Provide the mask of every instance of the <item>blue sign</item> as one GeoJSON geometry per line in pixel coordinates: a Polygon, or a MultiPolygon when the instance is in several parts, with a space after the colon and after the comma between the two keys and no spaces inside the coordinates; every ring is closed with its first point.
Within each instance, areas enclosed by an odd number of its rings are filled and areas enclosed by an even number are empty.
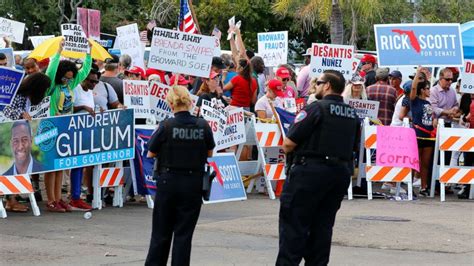
{"type": "Polygon", "coordinates": [[[121,55],[121,50],[119,49],[108,49],[109,54],[113,55],[112,54],[116,55],[120,57],[121,55]]]}
{"type": "Polygon", "coordinates": [[[20,84],[24,76],[24,72],[22,71],[7,67],[0,67],[0,105],[10,105],[13,100],[16,94],[20,84]]]}
{"type": "Polygon", "coordinates": [[[140,127],[135,129],[135,158],[133,161],[134,170],[137,187],[137,193],[141,195],[150,195],[154,196],[156,192],[156,182],[153,177],[154,158],[147,158],[148,148],[148,142],[150,139],[154,130],[150,129],[145,129],[140,127]]]}
{"type": "Polygon", "coordinates": [[[463,52],[461,35],[460,30],[460,24],[389,24],[385,25],[374,25],[379,66],[387,67],[394,66],[412,66],[416,67],[420,65],[425,66],[463,66],[463,52]]]}
{"type": "Polygon", "coordinates": [[[208,163],[212,166],[213,171],[216,172],[216,176],[213,181],[209,201],[204,201],[204,203],[213,203],[246,200],[247,198],[237,161],[233,153],[219,153],[208,159],[208,163]]]}

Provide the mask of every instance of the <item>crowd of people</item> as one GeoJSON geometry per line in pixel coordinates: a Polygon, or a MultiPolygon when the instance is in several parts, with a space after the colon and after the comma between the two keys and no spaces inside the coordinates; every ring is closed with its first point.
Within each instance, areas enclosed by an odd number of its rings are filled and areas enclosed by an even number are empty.
{"type": "MultiPolygon", "coordinates": [[[[92,115],[110,109],[124,108],[123,79],[157,81],[170,85],[180,85],[186,87],[190,93],[199,96],[197,107],[201,106],[202,101],[216,99],[225,106],[241,107],[248,112],[253,112],[261,120],[272,119],[275,114],[272,107],[284,108],[285,99],[304,99],[307,105],[318,100],[315,94],[318,83],[316,77],[310,78],[310,69],[311,47],[304,53],[305,65],[299,69],[290,64],[283,64],[274,69],[265,67],[264,60],[245,48],[239,29],[234,29],[235,34],[230,39],[231,54],[225,54],[213,58],[210,74],[208,78],[179,75],[152,68],[143,69],[133,65],[131,56],[124,54],[120,56],[113,55],[103,62],[94,59],[88,53],[80,64],[76,61],[61,58],[62,44],[58,47],[57,53],[48,60],[39,62],[32,58],[17,59],[15,68],[24,70],[26,75],[13,102],[3,110],[5,117],[14,120],[30,120],[29,107],[37,105],[46,97],[50,97],[50,116],[56,116],[87,112],[92,115]]],[[[428,196],[435,141],[434,137],[438,119],[443,117],[446,127],[474,128],[474,105],[471,101],[471,94],[462,95],[459,91],[460,83],[459,70],[451,67],[444,68],[439,71],[439,79],[433,83],[431,69],[420,66],[406,83],[402,83],[404,77],[400,71],[378,68],[376,56],[366,54],[361,58],[359,68],[347,82],[342,96],[346,99],[370,100],[379,102],[378,118],[381,124],[389,126],[401,126],[404,118],[408,118],[417,135],[420,163],[420,172],[415,175],[414,185],[420,186],[419,195],[428,196]]],[[[53,212],[68,212],[72,210],[90,210],[92,197],[92,167],[77,168],[70,171],[71,185],[69,201],[64,200],[62,189],[64,171],[49,172],[44,175],[47,210],[53,212]],[[88,190],[85,202],[81,196],[81,185],[87,186],[88,190]]],[[[26,206],[18,202],[13,195],[6,199],[6,210],[23,212],[29,210],[26,206]]],[[[22,174],[32,170],[32,159],[27,157],[25,167],[14,167],[11,174],[22,174]]],[[[448,163],[459,164],[460,153],[448,154],[448,163]]],[[[474,159],[470,153],[464,153],[464,165],[472,166],[474,159]]],[[[39,189],[39,175],[31,175],[35,191],[39,189]]],[[[467,198],[468,188],[462,188],[459,192],[459,198],[467,198]]],[[[384,183],[382,187],[394,193],[394,184],[384,183]]],[[[6,56],[0,52],[0,66],[6,66],[6,56]]],[[[37,200],[41,200],[41,193],[36,192],[37,200]]],[[[145,123],[141,119],[135,123],[145,123]]],[[[29,135],[31,141],[31,128],[29,135]]]]}

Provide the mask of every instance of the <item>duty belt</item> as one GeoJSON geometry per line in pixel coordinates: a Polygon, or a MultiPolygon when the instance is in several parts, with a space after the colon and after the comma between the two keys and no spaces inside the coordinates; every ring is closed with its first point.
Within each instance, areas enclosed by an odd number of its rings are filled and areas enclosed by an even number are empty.
{"type": "Polygon", "coordinates": [[[295,165],[305,165],[315,163],[331,164],[336,165],[346,165],[350,162],[349,161],[340,159],[340,158],[328,156],[313,156],[309,157],[305,156],[300,156],[296,158],[295,157],[294,163],[295,161],[295,165]]]}
{"type": "Polygon", "coordinates": [[[185,169],[177,168],[161,167],[160,169],[159,167],[158,173],[162,174],[163,173],[176,174],[193,175],[202,174],[204,173],[204,169],[185,169]]]}

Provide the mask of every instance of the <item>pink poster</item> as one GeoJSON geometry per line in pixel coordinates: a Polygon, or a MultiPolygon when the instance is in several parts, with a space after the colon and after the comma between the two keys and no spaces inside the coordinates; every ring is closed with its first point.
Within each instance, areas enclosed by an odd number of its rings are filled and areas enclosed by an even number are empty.
{"type": "Polygon", "coordinates": [[[89,37],[88,28],[88,9],[86,8],[77,8],[77,24],[82,26],[82,28],[86,36],[89,37]]]}
{"type": "Polygon", "coordinates": [[[415,132],[413,128],[382,126],[377,126],[376,163],[377,166],[407,167],[419,171],[419,159],[417,141],[415,132]]]}
{"type": "Polygon", "coordinates": [[[88,10],[88,29],[89,37],[94,39],[96,40],[100,40],[100,29],[101,15],[99,10],[89,9],[88,10]]]}

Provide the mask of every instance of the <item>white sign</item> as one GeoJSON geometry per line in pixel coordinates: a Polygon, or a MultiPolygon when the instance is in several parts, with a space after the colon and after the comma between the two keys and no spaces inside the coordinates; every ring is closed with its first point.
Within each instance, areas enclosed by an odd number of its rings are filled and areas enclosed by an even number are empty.
{"type": "Polygon", "coordinates": [[[50,117],[50,96],[43,98],[43,100],[37,105],[30,106],[28,113],[31,117],[32,118],[41,118],[50,117]]]}
{"type": "Polygon", "coordinates": [[[461,75],[461,79],[462,77],[460,92],[473,94],[474,92],[474,60],[464,59],[464,66],[462,74],[461,75]]]}
{"type": "Polygon", "coordinates": [[[166,97],[171,87],[165,84],[161,83],[157,81],[152,81],[150,84],[150,106],[151,112],[155,117],[157,122],[160,122],[166,119],[174,116],[172,111],[169,105],[167,104],[166,97]]]}
{"type": "Polygon", "coordinates": [[[0,36],[8,36],[14,42],[19,43],[23,43],[23,39],[25,28],[25,24],[23,23],[1,17],[0,18],[0,36]]]}
{"type": "Polygon", "coordinates": [[[45,41],[45,40],[56,37],[53,35],[46,35],[42,36],[30,36],[29,38],[32,43],[33,47],[35,48],[41,44],[45,41]]]}
{"type": "Polygon", "coordinates": [[[145,69],[143,54],[144,54],[141,43],[137,24],[136,23],[123,26],[116,28],[117,32],[116,43],[116,48],[121,50],[121,54],[127,54],[132,58],[132,62],[131,66],[137,66],[145,69]]]}
{"type": "Polygon", "coordinates": [[[61,31],[64,38],[64,50],[68,51],[84,53],[89,53],[90,49],[89,45],[88,40],[84,32],[81,25],[73,24],[61,24],[61,31]]]}
{"type": "Polygon", "coordinates": [[[350,80],[357,66],[354,60],[354,55],[355,51],[353,46],[345,45],[341,45],[312,43],[312,51],[310,67],[310,77],[317,77],[321,75],[324,71],[330,69],[340,71],[343,75],[346,80],[350,80]]]}
{"type": "Polygon", "coordinates": [[[258,33],[258,55],[263,58],[266,67],[276,66],[287,63],[288,49],[288,31],[279,31],[281,32],[276,32],[258,33]]]}
{"type": "Polygon", "coordinates": [[[377,119],[378,115],[379,107],[379,102],[377,101],[364,100],[356,99],[348,99],[347,102],[349,105],[355,109],[358,116],[361,119],[368,117],[372,119],[377,119]]]}
{"type": "Polygon", "coordinates": [[[214,37],[187,33],[166,29],[155,27],[153,32],[153,36],[148,63],[149,67],[165,71],[208,78],[211,70],[212,58],[214,55],[216,38],[214,37]]]}
{"type": "Polygon", "coordinates": [[[124,104],[128,107],[134,108],[135,118],[146,118],[150,117],[151,112],[150,111],[150,99],[149,94],[148,81],[136,80],[123,80],[123,86],[124,104]]]}

